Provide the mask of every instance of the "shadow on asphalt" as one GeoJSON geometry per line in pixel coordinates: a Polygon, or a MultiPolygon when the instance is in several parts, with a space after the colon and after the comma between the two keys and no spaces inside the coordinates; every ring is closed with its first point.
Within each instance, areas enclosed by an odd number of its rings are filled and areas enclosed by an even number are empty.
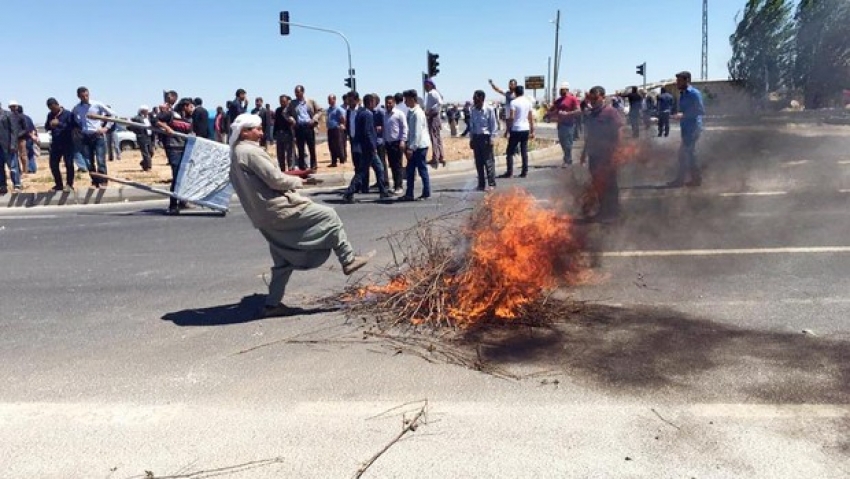
{"type": "MultiPolygon", "coordinates": [[[[185,327],[194,326],[212,326],[245,323],[262,319],[274,319],[272,318],[261,318],[261,312],[264,305],[265,295],[256,294],[243,297],[239,303],[215,306],[204,308],[188,309],[166,314],[160,319],[172,322],[176,325],[185,327]]],[[[308,308],[292,307],[290,314],[276,317],[289,317],[319,314],[338,311],[338,308],[324,307],[308,308]]]]}
{"type": "Polygon", "coordinates": [[[810,403],[850,404],[850,343],[797,334],[743,329],[685,315],[674,310],[650,308],[628,309],[599,305],[589,305],[573,317],[546,328],[516,328],[470,333],[462,343],[476,350],[481,359],[505,369],[519,365],[562,373],[581,382],[587,382],[617,392],[631,394],[651,393],[667,389],[698,395],[702,399],[728,400],[735,396],[744,401],[764,401],[795,404],[810,403]]]}

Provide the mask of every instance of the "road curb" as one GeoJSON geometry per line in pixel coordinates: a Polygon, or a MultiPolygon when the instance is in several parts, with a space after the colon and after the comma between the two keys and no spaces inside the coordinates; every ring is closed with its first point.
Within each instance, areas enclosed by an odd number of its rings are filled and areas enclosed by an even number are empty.
{"type": "MultiPolygon", "coordinates": [[[[128,186],[120,186],[116,188],[99,189],[87,188],[65,192],[11,193],[7,196],[0,197],[0,208],[30,208],[42,206],[73,206],[109,204],[166,199],[165,196],[149,192],[128,186]]],[[[314,176],[321,181],[316,185],[306,185],[306,189],[318,187],[331,187],[348,185],[353,176],[353,172],[338,173],[320,173],[314,176]]],[[[429,171],[432,176],[440,176],[444,173],[457,173],[475,170],[474,159],[464,159],[450,162],[438,169],[429,171]]],[[[557,143],[550,146],[529,152],[529,161],[539,160],[561,151],[557,143]]],[[[505,162],[505,155],[496,156],[496,163],[505,162]]]]}

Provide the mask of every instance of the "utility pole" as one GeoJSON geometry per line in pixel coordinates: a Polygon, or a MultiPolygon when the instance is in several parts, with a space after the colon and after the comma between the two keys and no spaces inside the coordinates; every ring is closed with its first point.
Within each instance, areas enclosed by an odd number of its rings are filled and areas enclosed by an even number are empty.
{"type": "MultiPolygon", "coordinates": [[[[551,68],[552,58],[551,55],[548,59],[547,68],[547,84],[551,86],[551,68]]],[[[551,100],[550,93],[550,89],[546,88],[548,89],[545,89],[546,93],[545,98],[546,96],[546,101],[548,104],[551,100]]]]}
{"type": "Polygon", "coordinates": [[[551,94],[551,98],[556,98],[557,92],[558,73],[560,64],[559,34],[560,22],[560,10],[557,10],[555,22],[555,34],[554,55],[552,79],[550,87],[551,94]]]}
{"type": "Polygon", "coordinates": [[[702,21],[702,46],[701,69],[700,80],[708,80],[708,0],[703,0],[702,21]]]}
{"type": "Polygon", "coordinates": [[[345,85],[355,90],[356,84],[355,75],[355,71],[352,66],[351,51],[350,44],[347,38],[342,32],[335,30],[298,23],[289,22],[289,11],[283,11],[280,13],[281,35],[289,35],[289,26],[294,26],[312,30],[335,34],[339,36],[344,40],[347,49],[348,63],[348,76],[345,81],[345,85]]]}

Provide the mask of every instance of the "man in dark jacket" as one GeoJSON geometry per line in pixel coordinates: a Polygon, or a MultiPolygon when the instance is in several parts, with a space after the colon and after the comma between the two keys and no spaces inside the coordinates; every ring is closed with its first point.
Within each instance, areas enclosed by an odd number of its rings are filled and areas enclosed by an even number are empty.
{"type": "Polygon", "coordinates": [[[380,179],[384,177],[382,165],[377,153],[377,131],[375,127],[375,116],[373,112],[377,104],[378,98],[370,93],[363,97],[364,108],[354,113],[354,134],[352,140],[359,147],[361,160],[356,165],[355,175],[344,195],[342,200],[352,204],[354,193],[362,191],[364,184],[368,185],[368,174],[370,165],[374,170],[381,198],[388,198],[393,195],[388,190],[385,184],[380,179]]]}
{"type": "Polygon", "coordinates": [[[241,88],[235,92],[235,99],[229,102],[227,112],[228,124],[232,124],[235,120],[237,116],[243,113],[247,113],[247,108],[248,104],[247,97],[247,92],[241,88]]]}
{"type": "MultiPolygon", "coordinates": [[[[171,167],[172,177],[170,191],[174,192],[182,158],[186,145],[186,138],[175,136],[173,132],[187,134],[192,132],[192,125],[190,119],[184,116],[188,105],[193,104],[191,99],[185,98],[179,101],[173,109],[167,103],[161,106],[161,110],[157,118],[157,127],[161,128],[166,133],[163,137],[163,143],[168,163],[171,167]]],[[[182,206],[176,198],[171,197],[168,209],[165,214],[172,215],[178,215],[182,206]]]]}
{"type": "Polygon", "coordinates": [[[23,126],[19,122],[20,119],[13,118],[11,112],[0,108],[0,195],[4,195],[8,193],[6,170],[8,166],[13,187],[16,191],[22,190],[21,176],[17,154],[17,139],[23,126]]]}
{"type": "MultiPolygon", "coordinates": [[[[143,160],[139,163],[143,171],[149,171],[152,167],[153,144],[152,135],[152,130],[148,128],[132,126],[127,129],[136,134],[136,140],[143,160]]],[[[148,105],[141,105],[137,115],[131,119],[132,122],[142,124],[149,126],[152,124],[148,105]]]]}
{"type": "Polygon", "coordinates": [[[210,127],[209,114],[207,110],[203,106],[203,100],[197,96],[193,101],[195,108],[192,117],[192,122],[193,130],[196,136],[207,139],[212,139],[210,127]]]}
{"type": "Polygon", "coordinates": [[[12,99],[9,103],[9,113],[12,124],[13,132],[13,152],[15,159],[18,163],[18,168],[21,173],[27,172],[28,165],[24,165],[27,157],[26,150],[26,140],[29,135],[29,129],[27,125],[25,115],[21,112],[19,103],[12,99]]]}
{"type": "Polygon", "coordinates": [[[67,191],[73,189],[74,179],[74,168],[73,157],[74,151],[73,128],[73,114],[61,106],[56,99],[51,97],[46,102],[49,112],[44,124],[46,131],[51,132],[51,144],[49,154],[49,165],[55,183],[53,191],[67,191]],[[63,185],[62,175],[60,167],[60,160],[65,167],[67,190],[63,185]]]}
{"type": "Polygon", "coordinates": [[[291,99],[288,95],[280,95],[279,100],[280,106],[274,111],[273,126],[273,135],[275,139],[277,161],[280,169],[283,171],[294,169],[295,155],[294,133],[291,124],[287,121],[286,114],[286,110],[291,99]]]}

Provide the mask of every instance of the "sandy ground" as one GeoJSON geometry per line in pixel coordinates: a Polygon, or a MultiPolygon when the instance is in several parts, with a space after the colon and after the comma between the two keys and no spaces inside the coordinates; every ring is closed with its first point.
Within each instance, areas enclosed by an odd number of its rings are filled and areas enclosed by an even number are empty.
{"type": "MultiPolygon", "coordinates": [[[[107,164],[108,175],[123,178],[155,186],[164,186],[169,184],[171,180],[171,172],[162,149],[157,149],[152,161],[153,169],[148,172],[143,172],[139,164],[142,156],[138,150],[123,151],[121,155],[121,160],[112,161],[107,164]]],[[[34,174],[25,174],[23,178],[24,192],[47,192],[53,187],[54,183],[49,167],[48,155],[44,153],[37,161],[39,170],[34,174]]],[[[454,161],[473,157],[468,138],[454,137],[443,137],[446,161],[454,161]]],[[[327,143],[317,143],[317,151],[319,167],[319,173],[328,172],[353,171],[353,167],[350,161],[341,167],[329,168],[330,158],[327,143]]],[[[76,173],[75,189],[90,187],[91,183],[87,174],[83,173],[76,173]]],[[[506,143],[505,138],[499,138],[495,145],[496,155],[504,154],[506,143]]],[[[269,155],[275,160],[277,154],[273,145],[268,148],[269,155]]],[[[114,189],[122,185],[113,182],[109,187],[114,189]]],[[[530,150],[535,148],[534,140],[530,145],[530,150]]]]}

